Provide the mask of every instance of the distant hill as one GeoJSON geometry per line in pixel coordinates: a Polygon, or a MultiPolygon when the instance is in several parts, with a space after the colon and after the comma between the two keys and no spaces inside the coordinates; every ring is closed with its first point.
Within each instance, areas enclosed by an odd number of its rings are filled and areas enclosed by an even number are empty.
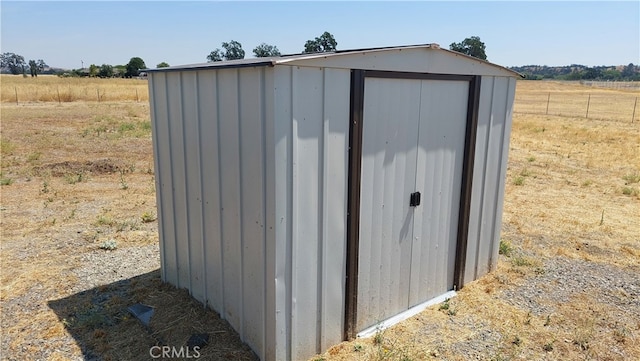
{"type": "Polygon", "coordinates": [[[563,66],[530,65],[510,67],[510,69],[525,75],[526,79],[537,80],[546,79],[569,80],[581,80],[640,81],[640,66],[634,64],[614,66],[601,66],[589,67],[584,65],[572,64],[573,65],[563,66]]]}

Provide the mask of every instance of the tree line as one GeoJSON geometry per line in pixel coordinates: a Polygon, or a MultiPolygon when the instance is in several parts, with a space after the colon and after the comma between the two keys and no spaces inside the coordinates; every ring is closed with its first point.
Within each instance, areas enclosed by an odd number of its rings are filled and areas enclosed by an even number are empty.
{"type": "Polygon", "coordinates": [[[640,66],[631,63],[625,66],[598,66],[590,67],[582,65],[574,64],[567,66],[548,66],[530,65],[513,67],[509,68],[524,75],[526,79],[535,80],[541,80],[545,79],[554,80],[585,80],[608,81],[640,81],[640,66]]]}

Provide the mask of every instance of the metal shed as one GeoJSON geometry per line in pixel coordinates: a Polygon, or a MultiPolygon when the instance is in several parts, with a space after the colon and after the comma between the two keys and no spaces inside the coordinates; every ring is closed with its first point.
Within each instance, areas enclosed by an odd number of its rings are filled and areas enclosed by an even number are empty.
{"type": "Polygon", "coordinates": [[[517,73],[496,65],[447,50],[432,44],[229,61],[150,70],[149,77],[161,258],[162,280],[189,291],[195,298],[221,314],[262,360],[300,360],[311,356],[359,333],[406,318],[491,270],[496,266],[512,110],[517,73]]]}

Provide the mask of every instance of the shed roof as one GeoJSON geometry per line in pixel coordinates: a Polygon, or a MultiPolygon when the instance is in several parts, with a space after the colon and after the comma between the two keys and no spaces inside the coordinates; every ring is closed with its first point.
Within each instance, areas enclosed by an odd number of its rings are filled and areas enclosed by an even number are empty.
{"type": "Polygon", "coordinates": [[[153,69],[147,69],[144,71],[151,72],[178,71],[188,70],[233,68],[282,65],[303,65],[309,61],[327,59],[333,59],[360,54],[364,55],[374,53],[378,53],[400,51],[410,49],[428,49],[435,50],[456,58],[461,57],[467,61],[491,67],[505,75],[517,77],[523,77],[522,75],[508,68],[480,59],[450,50],[441,48],[438,44],[433,43],[431,44],[426,44],[384,47],[356,49],[340,50],[331,52],[292,54],[272,57],[253,58],[193,64],[175,66],[153,69]]]}

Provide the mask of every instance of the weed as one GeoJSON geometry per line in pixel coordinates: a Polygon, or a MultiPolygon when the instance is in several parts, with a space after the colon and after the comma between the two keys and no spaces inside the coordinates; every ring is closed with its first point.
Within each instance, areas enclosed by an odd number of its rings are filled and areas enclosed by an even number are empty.
{"type": "Polygon", "coordinates": [[[0,153],[3,155],[12,155],[15,149],[15,145],[10,142],[6,140],[0,140],[0,153]]]}
{"type": "Polygon", "coordinates": [[[33,152],[35,153],[30,153],[27,157],[27,161],[29,162],[33,162],[39,160],[42,154],[41,152],[33,152]]]}
{"type": "Polygon", "coordinates": [[[50,190],[48,181],[44,180],[46,181],[43,181],[43,188],[41,189],[41,193],[49,193],[50,190]]]}
{"type": "Polygon", "coordinates": [[[638,172],[633,172],[635,173],[628,174],[622,177],[623,181],[624,179],[626,185],[640,182],[640,173],[638,172]]]}
{"type": "Polygon", "coordinates": [[[457,314],[457,310],[451,307],[450,300],[451,299],[447,299],[439,306],[439,310],[447,311],[445,313],[450,316],[454,316],[457,314]]]}
{"type": "Polygon", "coordinates": [[[107,318],[98,306],[94,306],[84,312],[77,315],[77,319],[72,323],[75,327],[79,328],[96,329],[100,327],[109,323],[107,318]]]}
{"type": "Polygon", "coordinates": [[[550,342],[543,345],[543,350],[547,352],[549,352],[553,351],[554,347],[553,346],[553,342],[550,342]]]}
{"type": "Polygon", "coordinates": [[[105,241],[100,244],[99,248],[105,250],[115,250],[117,247],[117,243],[114,239],[110,239],[105,241]]]}
{"type": "Polygon", "coordinates": [[[124,170],[121,170],[120,173],[120,187],[122,190],[126,190],[129,187],[124,177],[124,170]]]}
{"type": "Polygon", "coordinates": [[[361,352],[363,350],[363,346],[359,344],[355,344],[354,347],[354,352],[361,352]]]}
{"type": "Polygon", "coordinates": [[[584,187],[587,187],[593,184],[593,181],[589,179],[586,180],[582,182],[584,183],[580,184],[584,187]]]}
{"type": "Polygon", "coordinates": [[[145,223],[149,223],[154,221],[157,219],[156,215],[152,212],[144,212],[141,217],[143,222],[145,223]]]}
{"type": "Polygon", "coordinates": [[[101,225],[112,226],[115,222],[110,216],[106,215],[99,215],[96,222],[96,225],[101,225]]]}
{"type": "Polygon", "coordinates": [[[320,357],[313,359],[313,361],[323,361],[327,360],[323,357],[320,357]]]}
{"type": "Polygon", "coordinates": [[[533,162],[537,159],[533,156],[531,156],[527,158],[527,161],[529,162],[533,162]]]}
{"type": "Polygon", "coordinates": [[[515,346],[520,346],[522,344],[522,340],[517,336],[515,336],[512,342],[512,344],[517,345],[515,346]]]}
{"type": "Polygon", "coordinates": [[[625,327],[623,326],[619,326],[614,330],[613,334],[613,338],[619,343],[625,343],[626,339],[629,335],[630,334],[629,330],[625,327]]]}
{"type": "Polygon", "coordinates": [[[13,183],[13,179],[4,177],[1,177],[0,180],[0,185],[3,186],[11,185],[13,183]]]}
{"type": "Polygon", "coordinates": [[[551,320],[549,315],[547,315],[544,325],[545,326],[549,326],[551,324],[551,320]]]}
{"type": "Polygon", "coordinates": [[[520,175],[523,177],[527,177],[531,175],[532,174],[531,171],[529,171],[526,167],[521,170],[520,175]]]}
{"type": "Polygon", "coordinates": [[[521,186],[524,185],[525,181],[525,178],[522,176],[518,176],[514,178],[513,183],[513,184],[517,186],[521,186]]]}
{"type": "Polygon", "coordinates": [[[86,180],[86,175],[85,177],[84,173],[80,172],[81,173],[70,174],[66,174],[64,177],[65,181],[69,184],[74,184],[79,183],[85,180],[86,180]]]}
{"type": "Polygon", "coordinates": [[[128,229],[133,231],[141,229],[140,228],[137,220],[125,220],[127,221],[119,222],[117,225],[116,231],[121,232],[125,231],[128,229]]]}
{"type": "Polygon", "coordinates": [[[378,330],[374,336],[373,341],[374,345],[380,345],[383,343],[384,339],[384,332],[380,330],[378,330]]]}
{"type": "Polygon", "coordinates": [[[533,259],[528,257],[523,256],[519,256],[518,257],[514,257],[511,261],[512,265],[520,267],[523,266],[539,266],[539,261],[533,259]]]}
{"type": "Polygon", "coordinates": [[[67,220],[74,219],[76,215],[77,208],[74,208],[70,213],[68,217],[66,218],[67,220]]]}
{"type": "Polygon", "coordinates": [[[122,133],[135,130],[136,126],[135,123],[122,123],[118,128],[118,132],[122,133]]]}
{"type": "Polygon", "coordinates": [[[508,241],[500,240],[499,249],[499,254],[509,257],[511,255],[512,249],[511,245],[508,241]]]}
{"type": "Polygon", "coordinates": [[[638,190],[634,188],[630,187],[623,187],[622,190],[622,194],[627,195],[635,196],[638,195],[638,190]]]}

